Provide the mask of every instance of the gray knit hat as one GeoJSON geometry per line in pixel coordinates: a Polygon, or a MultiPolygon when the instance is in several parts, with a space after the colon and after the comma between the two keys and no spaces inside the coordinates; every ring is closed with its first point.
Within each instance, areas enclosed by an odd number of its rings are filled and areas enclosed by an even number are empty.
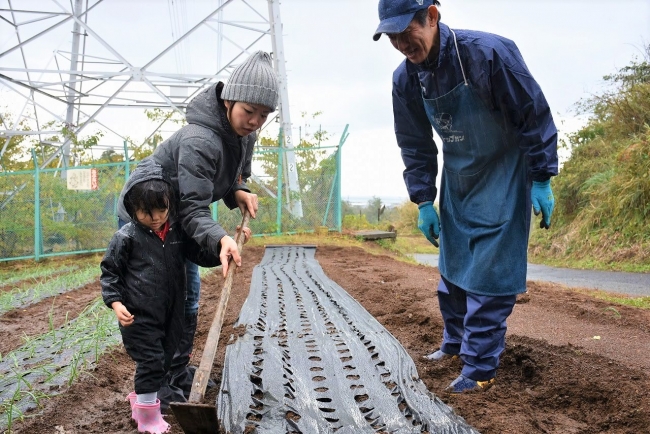
{"type": "Polygon", "coordinates": [[[237,101],[263,105],[270,108],[274,111],[278,103],[278,80],[273,68],[271,58],[269,54],[263,51],[258,51],[252,55],[246,60],[235,68],[228,81],[224,86],[221,95],[221,99],[229,101],[237,101]]]}

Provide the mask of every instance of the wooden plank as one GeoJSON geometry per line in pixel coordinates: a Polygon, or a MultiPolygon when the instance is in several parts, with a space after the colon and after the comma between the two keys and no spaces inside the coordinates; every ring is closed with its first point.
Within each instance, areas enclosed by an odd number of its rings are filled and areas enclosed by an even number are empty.
{"type": "Polygon", "coordinates": [[[396,232],[381,231],[375,230],[363,230],[361,231],[357,231],[352,234],[356,237],[360,237],[364,240],[392,239],[396,239],[396,232]]]}

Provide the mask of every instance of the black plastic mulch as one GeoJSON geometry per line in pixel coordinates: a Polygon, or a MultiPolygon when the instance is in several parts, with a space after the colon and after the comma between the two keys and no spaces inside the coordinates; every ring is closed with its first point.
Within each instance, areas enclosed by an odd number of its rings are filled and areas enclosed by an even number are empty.
{"type": "Polygon", "coordinates": [[[342,288],[327,277],[314,257],[314,246],[267,246],[262,262],[255,267],[249,295],[242,309],[238,324],[246,327],[246,332],[227,347],[222,382],[217,400],[219,419],[223,432],[234,433],[418,433],[478,434],[475,430],[438,398],[429,392],[419,378],[414,362],[396,339],[342,288]]]}

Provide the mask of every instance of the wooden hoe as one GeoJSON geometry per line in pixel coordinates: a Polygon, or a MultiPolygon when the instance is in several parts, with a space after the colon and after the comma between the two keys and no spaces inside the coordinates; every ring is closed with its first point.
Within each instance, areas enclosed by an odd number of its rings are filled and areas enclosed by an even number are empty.
{"type": "MultiPolygon", "coordinates": [[[[232,257],[229,262],[226,278],[219,302],[206,342],[199,366],[195,373],[188,402],[172,402],[170,405],[176,419],[186,434],[218,434],[219,428],[215,404],[206,404],[202,402],[204,398],[207,385],[217,349],[220,334],[235,272],[237,267],[232,257]]],[[[243,229],[249,225],[250,213],[246,209],[241,225],[241,229],[236,236],[237,247],[241,255],[245,238],[243,234],[243,229]]]]}

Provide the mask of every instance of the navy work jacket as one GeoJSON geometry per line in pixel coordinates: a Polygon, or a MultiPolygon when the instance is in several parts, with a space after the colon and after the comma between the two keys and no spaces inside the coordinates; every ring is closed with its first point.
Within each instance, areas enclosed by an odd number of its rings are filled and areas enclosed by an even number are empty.
{"type": "MultiPolygon", "coordinates": [[[[483,32],[464,30],[455,30],[460,54],[466,76],[488,108],[499,112],[516,133],[518,146],[526,154],[529,172],[533,180],[544,181],[557,174],[558,167],[557,150],[557,131],[547,102],[539,86],[532,76],[514,42],[503,37],[483,32]]],[[[448,93],[464,80],[458,58],[455,54],[454,41],[449,27],[439,22],[440,52],[437,61],[415,65],[406,58],[393,73],[393,104],[395,133],[405,166],[403,174],[411,202],[434,201],[437,195],[436,185],[438,148],[434,142],[432,126],[426,115],[422,98],[435,99],[448,93]]]]}

